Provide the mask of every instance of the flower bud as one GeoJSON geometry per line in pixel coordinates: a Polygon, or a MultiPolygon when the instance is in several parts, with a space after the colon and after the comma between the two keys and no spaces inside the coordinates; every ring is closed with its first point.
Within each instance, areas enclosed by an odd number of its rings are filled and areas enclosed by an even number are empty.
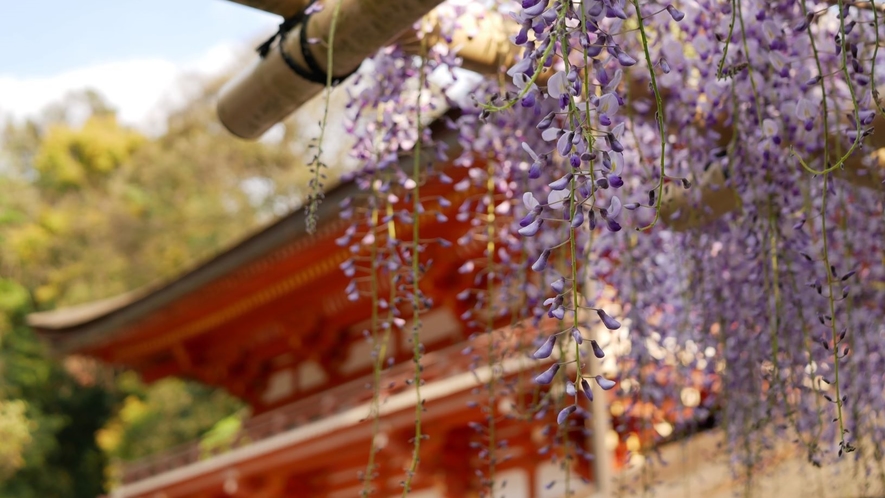
{"type": "Polygon", "coordinates": [[[560,367],[559,363],[554,364],[545,371],[534,378],[534,383],[541,385],[546,385],[550,384],[557,373],[560,367]]]}
{"type": "Polygon", "coordinates": [[[609,390],[616,386],[616,382],[605,378],[600,375],[596,375],[595,379],[598,385],[604,390],[609,390]]]}
{"type": "Polygon", "coordinates": [[[556,339],[556,335],[550,335],[547,339],[532,355],[533,358],[537,360],[545,359],[550,357],[553,351],[555,345],[556,339]]]}
{"type": "Polygon", "coordinates": [[[557,417],[557,424],[560,425],[564,424],[568,417],[577,410],[577,405],[572,405],[565,408],[560,411],[557,417]]]}
{"type": "Polygon", "coordinates": [[[605,326],[610,330],[616,330],[620,328],[621,324],[616,320],[610,316],[602,309],[596,309],[597,314],[605,326]]]}
{"type": "Polygon", "coordinates": [[[677,9],[671,5],[669,5],[665,8],[670,15],[675,21],[679,22],[685,18],[685,14],[677,9]]]}

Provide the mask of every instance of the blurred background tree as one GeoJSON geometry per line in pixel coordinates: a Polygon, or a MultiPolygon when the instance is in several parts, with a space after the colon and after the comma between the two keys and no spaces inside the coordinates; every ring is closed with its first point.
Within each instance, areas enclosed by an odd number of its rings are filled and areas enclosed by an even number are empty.
{"type": "Polygon", "coordinates": [[[165,278],[235,242],[262,223],[297,206],[305,196],[308,171],[299,163],[303,148],[291,124],[277,130],[272,139],[254,143],[231,139],[216,119],[212,100],[223,77],[210,81],[187,80],[192,94],[186,104],[168,115],[165,132],[152,137],[118,124],[114,110],[95,92],[72,93],[31,121],[6,124],[0,135],[0,249],[0,453],[0,497],[93,497],[104,492],[115,473],[110,463],[138,458],[208,434],[207,444],[215,444],[243,412],[242,403],[228,395],[185,380],[168,379],[146,387],[133,374],[112,371],[86,360],[50,358],[23,320],[28,312],[61,307],[107,297],[165,278]]]}

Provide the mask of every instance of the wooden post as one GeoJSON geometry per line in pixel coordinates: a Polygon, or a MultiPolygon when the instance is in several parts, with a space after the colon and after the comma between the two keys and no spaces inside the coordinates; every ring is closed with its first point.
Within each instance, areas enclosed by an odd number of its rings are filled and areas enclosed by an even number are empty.
{"type": "MultiPolygon", "coordinates": [[[[591,381],[590,386],[595,390],[594,399],[591,404],[590,428],[592,432],[591,446],[594,457],[593,464],[594,483],[596,487],[596,497],[603,498],[613,496],[612,480],[614,469],[611,453],[606,442],[609,433],[612,429],[611,420],[611,413],[608,401],[608,393],[598,388],[595,382],[591,381]]],[[[597,358],[592,354],[587,354],[588,369],[591,376],[602,375],[602,360],[597,358]]],[[[599,295],[596,282],[592,277],[587,276],[584,281],[584,293],[585,298],[599,295]]],[[[594,327],[588,327],[590,339],[600,341],[599,332],[601,325],[594,327]]],[[[588,303],[591,307],[596,304],[588,303]]],[[[589,348],[589,344],[585,347],[589,348]]]]}
{"type": "MultiPolygon", "coordinates": [[[[594,456],[594,473],[597,495],[601,497],[612,497],[612,481],[614,469],[612,462],[612,456],[606,442],[609,433],[612,429],[611,424],[611,415],[606,392],[597,392],[591,405],[591,426],[593,433],[591,443],[594,456]]],[[[601,375],[600,363],[591,355],[590,368],[591,375],[601,375]]]]}

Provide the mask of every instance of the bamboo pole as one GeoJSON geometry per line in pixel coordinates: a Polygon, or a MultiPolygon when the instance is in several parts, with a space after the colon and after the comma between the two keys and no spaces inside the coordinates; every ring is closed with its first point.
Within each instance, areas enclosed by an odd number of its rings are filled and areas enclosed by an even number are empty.
{"type": "MultiPolygon", "coordinates": [[[[348,74],[354,70],[368,57],[406,30],[424,15],[439,4],[442,0],[325,0],[322,9],[311,16],[307,25],[307,38],[320,40],[306,47],[321,68],[335,76],[348,74]],[[341,5],[334,30],[340,34],[333,42],[333,63],[331,68],[327,67],[329,39],[336,7],[340,1],[341,5]]],[[[308,81],[295,74],[284,60],[278,48],[274,46],[266,56],[229,83],[221,92],[217,109],[220,120],[233,134],[245,139],[256,139],[276,123],[282,120],[321,91],[324,85],[308,81]]],[[[307,69],[301,50],[299,26],[287,35],[283,48],[294,62],[307,69]]],[[[262,2],[257,0],[248,3],[255,4],[282,4],[282,2],[262,2]]]]}

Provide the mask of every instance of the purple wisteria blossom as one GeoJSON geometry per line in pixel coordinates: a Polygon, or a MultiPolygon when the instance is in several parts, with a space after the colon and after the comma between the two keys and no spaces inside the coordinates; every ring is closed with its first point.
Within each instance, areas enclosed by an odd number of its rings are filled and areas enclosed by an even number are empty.
{"type": "MultiPolygon", "coordinates": [[[[666,418],[674,433],[688,433],[704,420],[723,421],[733,468],[752,475],[777,437],[795,441],[814,466],[860,448],[862,469],[872,473],[881,465],[885,431],[874,414],[885,412],[881,383],[885,359],[885,263],[885,212],[881,166],[885,23],[880,12],[847,2],[842,10],[804,1],[722,3],[707,0],[669,5],[617,0],[524,0],[515,4],[510,18],[517,59],[502,82],[492,77],[471,92],[477,104],[451,102],[460,152],[453,159],[434,149],[439,160],[466,169],[453,186],[465,198],[455,220],[467,228],[455,249],[477,242],[487,248],[483,258],[458,264],[471,286],[457,291],[460,302],[470,303],[460,319],[471,333],[485,331],[488,316],[521,324],[519,346],[505,354],[538,360],[531,375],[543,399],[520,415],[571,431],[598,390],[624,401],[623,406],[675,406],[665,413],[629,408],[624,417],[646,429],[666,418]]],[[[401,154],[433,141],[409,119],[415,104],[403,96],[418,74],[413,57],[388,48],[374,59],[377,73],[351,104],[364,125],[352,125],[356,157],[366,165],[357,178],[370,201],[345,210],[355,225],[336,241],[356,254],[340,267],[354,281],[346,290],[349,300],[366,298],[364,250],[380,241],[387,223],[414,224],[420,212],[385,213],[388,206],[422,182],[393,167],[401,154]],[[367,227],[372,211],[385,210],[374,230],[367,227]]],[[[377,271],[398,273],[412,255],[387,241],[377,271]]],[[[458,64],[456,56],[437,46],[429,59],[439,68],[458,64]]],[[[386,310],[405,309],[413,288],[403,275],[401,303],[386,303],[386,310]]],[[[492,390],[510,395],[526,388],[503,383],[492,390]]],[[[551,446],[572,447],[548,429],[551,446]]],[[[477,363],[502,361],[470,351],[477,363]]],[[[405,320],[390,311],[389,328],[405,320]]],[[[454,222],[440,213],[438,223],[454,222]]]]}

